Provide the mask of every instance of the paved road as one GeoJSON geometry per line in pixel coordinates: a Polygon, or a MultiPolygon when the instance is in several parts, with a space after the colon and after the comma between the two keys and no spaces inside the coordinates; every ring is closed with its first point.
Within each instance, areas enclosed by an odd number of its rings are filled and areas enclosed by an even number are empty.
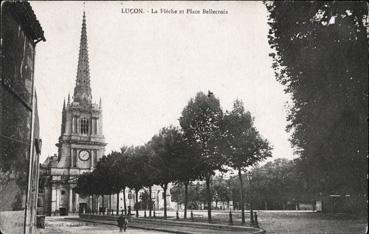
{"type": "MultiPolygon", "coordinates": [[[[259,222],[261,227],[267,231],[267,233],[280,234],[321,233],[348,234],[365,233],[365,229],[367,226],[367,220],[363,218],[356,218],[340,214],[333,215],[308,212],[278,211],[259,211],[259,222]]],[[[114,226],[74,220],[68,220],[61,217],[46,217],[46,229],[38,231],[39,234],[48,234],[73,233],[84,234],[91,233],[102,234],[119,233],[118,228],[114,226]]],[[[130,228],[126,233],[161,233],[154,231],[130,228]]],[[[199,212],[197,211],[193,213],[197,216],[206,216],[206,212],[199,212]]],[[[215,217],[228,214],[218,211],[213,213],[215,217]]],[[[239,213],[235,212],[235,219],[239,219],[239,213]]],[[[174,212],[170,212],[171,216],[176,214],[174,212]]],[[[205,232],[196,232],[200,234],[205,232]]]]}
{"type": "MultiPolygon", "coordinates": [[[[46,222],[45,229],[37,229],[36,234],[60,234],[64,233],[69,234],[73,233],[84,234],[116,234],[120,233],[118,227],[112,226],[113,225],[96,224],[88,222],[84,222],[73,220],[66,219],[63,217],[56,216],[54,217],[46,217],[46,222]]],[[[137,229],[130,228],[124,233],[130,234],[143,233],[147,234],[156,233],[162,233],[160,232],[152,231],[137,229]]]]}
{"type": "MultiPolygon", "coordinates": [[[[270,211],[258,210],[258,219],[260,227],[264,229],[269,234],[300,234],[305,233],[323,234],[327,233],[338,234],[357,234],[368,233],[365,231],[369,221],[364,217],[357,217],[347,214],[330,214],[318,213],[310,211],[299,211],[289,210],[291,211],[282,210],[270,211]]],[[[214,210],[212,213],[213,220],[225,223],[229,220],[229,211],[214,210]]],[[[194,219],[206,221],[207,214],[206,211],[193,211],[194,219]]],[[[241,216],[239,211],[232,211],[234,224],[240,225],[241,221],[241,216]]],[[[167,216],[175,217],[175,212],[169,211],[167,216]]],[[[249,211],[246,211],[246,221],[248,225],[249,211]]],[[[162,216],[162,211],[158,211],[158,216],[162,216]]],[[[179,213],[180,218],[184,217],[182,212],[179,213]]],[[[191,216],[188,212],[188,218],[191,216]]]]}

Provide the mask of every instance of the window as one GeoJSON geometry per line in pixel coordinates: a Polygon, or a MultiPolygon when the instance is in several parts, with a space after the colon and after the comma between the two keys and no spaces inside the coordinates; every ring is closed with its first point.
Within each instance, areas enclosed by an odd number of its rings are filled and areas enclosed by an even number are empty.
{"type": "Polygon", "coordinates": [[[94,122],[94,133],[96,136],[97,132],[97,123],[98,119],[94,119],[93,124],[94,122]]]}
{"type": "Polygon", "coordinates": [[[97,161],[98,154],[97,156],[97,150],[93,150],[94,154],[93,155],[94,159],[93,157],[94,163],[95,167],[97,164],[98,159],[97,161]]]}
{"type": "Polygon", "coordinates": [[[77,167],[76,163],[77,161],[77,149],[73,149],[73,154],[72,167],[77,167]]]}
{"type": "Polygon", "coordinates": [[[80,124],[81,122],[81,134],[88,134],[89,128],[89,126],[88,119],[82,118],[80,124]]]}

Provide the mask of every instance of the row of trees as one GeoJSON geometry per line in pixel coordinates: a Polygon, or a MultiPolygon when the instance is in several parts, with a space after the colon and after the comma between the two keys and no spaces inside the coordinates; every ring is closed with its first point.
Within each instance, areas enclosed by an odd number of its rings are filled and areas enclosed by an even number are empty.
{"type": "MultiPolygon", "coordinates": [[[[215,203],[215,208],[218,209],[218,204],[225,203],[229,204],[232,199],[232,193],[231,188],[230,181],[225,179],[221,176],[214,176],[211,182],[211,193],[212,199],[215,203]]],[[[207,199],[207,194],[206,185],[197,181],[195,182],[190,182],[186,189],[188,189],[187,196],[187,207],[190,209],[201,209],[202,207],[206,207],[207,199]]],[[[170,191],[172,200],[176,202],[180,205],[185,204],[185,186],[181,183],[177,183],[172,187],[170,191]]]]}
{"type": "MultiPolygon", "coordinates": [[[[306,195],[302,178],[301,173],[296,165],[299,159],[292,160],[284,159],[275,159],[274,161],[268,162],[262,166],[255,166],[247,175],[242,173],[242,177],[245,182],[244,192],[246,195],[246,202],[255,209],[295,209],[299,202],[312,202],[311,198],[306,195]]],[[[241,200],[240,183],[238,176],[232,176],[226,179],[222,176],[215,176],[212,181],[211,188],[212,200],[215,201],[215,207],[220,209],[229,206],[232,200],[234,209],[240,209],[241,200]],[[222,203],[221,207],[217,205],[222,203]],[[228,205],[223,205],[225,203],[228,205]]],[[[197,209],[207,202],[206,195],[206,186],[202,183],[194,182],[189,184],[188,197],[189,208],[197,209]]],[[[172,199],[179,204],[184,204],[184,184],[176,184],[171,190],[172,199]]]]}
{"type": "MultiPolygon", "coordinates": [[[[144,146],[132,147],[123,147],[120,152],[113,152],[99,161],[95,170],[90,174],[83,175],[79,178],[77,189],[80,194],[108,194],[117,193],[126,187],[134,189],[136,193],[136,200],[138,191],[144,187],[148,187],[151,199],[151,186],[155,184],[163,188],[165,198],[169,183],[182,183],[184,187],[184,203],[185,211],[183,217],[187,218],[188,186],[192,180],[205,180],[208,215],[209,223],[211,219],[211,204],[212,200],[211,187],[211,180],[216,171],[236,170],[239,177],[241,189],[240,189],[242,216],[242,221],[245,222],[244,213],[243,173],[250,167],[271,156],[271,147],[267,140],[262,138],[254,126],[251,114],[245,110],[244,105],[241,101],[235,100],[232,111],[223,113],[218,99],[210,92],[206,95],[201,92],[197,93],[196,97],[191,99],[188,104],[183,110],[179,122],[181,128],[171,126],[165,127],[148,142],[144,146]],[[86,177],[95,182],[88,185],[86,177]]],[[[164,199],[164,217],[166,217],[166,199],[164,199]]]]}

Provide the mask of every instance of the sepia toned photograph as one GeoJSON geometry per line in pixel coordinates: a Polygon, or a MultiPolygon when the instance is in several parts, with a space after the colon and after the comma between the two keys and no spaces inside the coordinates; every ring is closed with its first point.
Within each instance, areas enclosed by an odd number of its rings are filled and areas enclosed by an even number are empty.
{"type": "Polygon", "coordinates": [[[368,72],[369,4],[365,1],[32,1],[3,0],[1,4],[0,31],[0,234],[58,234],[165,233],[342,234],[368,234],[368,72]]]}

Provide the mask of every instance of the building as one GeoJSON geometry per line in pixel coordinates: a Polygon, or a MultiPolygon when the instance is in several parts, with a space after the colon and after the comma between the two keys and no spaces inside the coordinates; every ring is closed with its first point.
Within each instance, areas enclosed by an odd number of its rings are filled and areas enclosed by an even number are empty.
{"type": "Polygon", "coordinates": [[[92,102],[92,95],[90,81],[86,20],[85,11],[83,14],[76,82],[72,99],[68,94],[67,103],[64,102],[62,109],[62,119],[60,136],[57,144],[58,150],[58,154],[47,158],[41,166],[42,172],[40,195],[43,199],[43,210],[45,215],[64,215],[81,210],[85,210],[98,203],[94,197],[80,197],[74,190],[78,175],[88,172],[93,170],[97,162],[104,154],[106,144],[103,133],[102,108],[101,101],[97,104],[92,102]]]}
{"type": "MultiPolygon", "coordinates": [[[[151,199],[153,203],[153,210],[160,210],[164,209],[164,193],[162,187],[158,185],[153,185],[152,188],[151,199]]],[[[135,195],[135,191],[128,188],[127,187],[125,192],[126,198],[126,203],[127,207],[131,207],[132,210],[134,210],[135,202],[136,200],[135,195]]],[[[170,191],[171,187],[172,189],[172,184],[168,184],[167,195],[166,193],[167,209],[170,210],[176,210],[177,208],[177,203],[172,201],[170,191]]],[[[147,188],[145,189],[141,189],[138,194],[139,207],[137,208],[141,209],[145,209],[145,207],[141,207],[142,199],[144,193],[148,193],[148,189],[147,188]]],[[[120,210],[124,210],[124,206],[123,202],[120,202],[120,210]]],[[[123,193],[119,193],[120,199],[120,201],[123,201],[123,193]]],[[[113,199],[113,203],[111,206],[113,209],[116,204],[113,199]]]]}
{"type": "Polygon", "coordinates": [[[44,33],[41,26],[28,2],[7,1],[1,2],[0,59],[0,233],[32,233],[36,223],[37,191],[39,169],[38,165],[41,147],[41,142],[39,134],[39,127],[36,92],[34,86],[34,68],[36,44],[41,41],[45,41],[44,33]]]}
{"type": "MultiPolygon", "coordinates": [[[[126,204],[126,209],[129,210],[130,208],[133,213],[135,209],[136,199],[136,195],[134,189],[126,188],[124,192],[120,192],[118,196],[119,196],[117,201],[117,194],[108,195],[104,196],[104,199],[99,200],[99,207],[104,207],[106,211],[116,213],[118,208],[120,213],[125,210],[124,203],[125,200],[126,204]]],[[[152,188],[151,199],[153,204],[152,209],[157,211],[164,209],[164,193],[162,187],[158,185],[153,185],[152,188]]],[[[149,203],[143,203],[144,193],[149,194],[148,188],[140,189],[138,193],[138,210],[149,210],[149,203]]],[[[168,184],[168,188],[166,196],[167,206],[167,210],[177,210],[179,207],[176,202],[172,201],[170,191],[171,187],[172,189],[172,184],[168,184]]],[[[96,213],[97,209],[94,210],[96,213]]]]}

